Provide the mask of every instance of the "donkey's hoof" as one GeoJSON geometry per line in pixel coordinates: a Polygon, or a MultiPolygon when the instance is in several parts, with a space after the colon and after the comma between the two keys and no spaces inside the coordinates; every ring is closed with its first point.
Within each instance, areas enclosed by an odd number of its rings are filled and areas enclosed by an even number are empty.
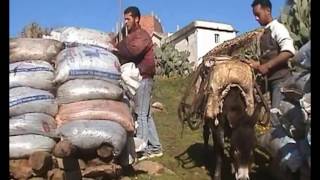
{"type": "Polygon", "coordinates": [[[221,180],[221,176],[219,175],[214,175],[214,176],[213,180],[221,180]]]}

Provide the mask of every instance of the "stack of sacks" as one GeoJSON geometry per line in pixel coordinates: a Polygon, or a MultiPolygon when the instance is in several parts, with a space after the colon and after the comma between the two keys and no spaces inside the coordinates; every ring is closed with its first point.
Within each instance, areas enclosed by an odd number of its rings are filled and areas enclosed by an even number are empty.
{"type": "Polygon", "coordinates": [[[54,73],[54,69],[49,62],[53,62],[56,56],[64,47],[63,43],[54,40],[30,38],[16,38],[14,39],[10,39],[10,72],[9,70],[10,94],[9,96],[10,100],[9,105],[10,119],[9,123],[10,137],[10,158],[24,158],[30,156],[33,152],[42,151],[51,152],[55,142],[54,138],[57,137],[55,133],[56,125],[54,118],[57,112],[58,108],[53,92],[54,88],[53,83],[54,73]]]}
{"type": "Polygon", "coordinates": [[[112,38],[111,34],[104,32],[92,29],[85,28],[71,27],[61,27],[63,28],[59,28],[52,30],[49,36],[45,36],[42,38],[48,39],[52,39],[57,40],[61,42],[64,42],[68,47],[86,44],[92,46],[101,47],[110,51],[114,49],[113,45],[111,44],[112,38]]]}
{"type": "Polygon", "coordinates": [[[275,127],[258,138],[259,145],[269,151],[272,156],[279,158],[279,165],[284,169],[293,172],[300,172],[302,179],[310,179],[311,157],[311,78],[310,69],[311,71],[310,41],[301,47],[292,60],[296,65],[296,70],[288,80],[282,84],[281,91],[285,97],[280,103],[279,108],[274,108],[276,117],[278,117],[281,125],[275,127]]]}
{"type": "Polygon", "coordinates": [[[62,28],[57,32],[60,32],[59,39],[63,42],[69,44],[67,48],[60,52],[57,57],[56,66],[55,78],[54,82],[58,84],[57,95],[57,99],[59,106],[58,114],[55,119],[58,125],[57,133],[61,137],[69,141],[81,150],[85,151],[99,148],[102,144],[106,143],[113,146],[113,156],[118,157],[126,144],[127,140],[127,133],[131,133],[134,131],[133,120],[128,106],[122,102],[123,96],[123,91],[119,83],[120,79],[120,64],[118,58],[108,50],[112,45],[106,41],[101,42],[101,39],[107,40],[111,39],[108,34],[99,33],[94,30],[71,28],[62,28]]]}

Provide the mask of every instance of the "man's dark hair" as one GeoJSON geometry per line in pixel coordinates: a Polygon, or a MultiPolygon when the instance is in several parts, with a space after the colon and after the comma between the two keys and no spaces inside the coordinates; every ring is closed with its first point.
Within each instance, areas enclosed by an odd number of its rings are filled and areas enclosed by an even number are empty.
{"type": "Polygon", "coordinates": [[[270,1],[271,0],[254,0],[252,4],[251,3],[251,7],[253,7],[260,4],[262,7],[266,7],[270,8],[271,11],[272,9],[272,5],[270,1]]]}
{"type": "Polygon", "coordinates": [[[126,8],[124,12],[124,14],[126,14],[131,13],[132,17],[135,17],[133,18],[138,17],[140,20],[140,12],[138,8],[134,6],[129,6],[131,7],[126,8]]]}

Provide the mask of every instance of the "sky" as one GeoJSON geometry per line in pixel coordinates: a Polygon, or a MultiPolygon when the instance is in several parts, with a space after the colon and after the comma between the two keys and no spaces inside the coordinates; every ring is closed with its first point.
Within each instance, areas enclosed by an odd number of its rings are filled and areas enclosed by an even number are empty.
{"type": "MultiPolygon", "coordinates": [[[[238,34],[241,34],[259,27],[258,23],[253,16],[251,6],[252,0],[9,0],[9,27],[10,37],[15,37],[19,35],[25,25],[35,22],[39,24],[43,27],[51,28],[55,28],[67,26],[71,26],[89,28],[107,32],[115,32],[116,23],[122,20],[123,11],[126,7],[134,5],[138,7],[142,15],[150,15],[152,12],[158,16],[165,32],[175,32],[178,26],[181,28],[196,20],[200,20],[217,22],[229,24],[239,31],[238,34]]],[[[272,14],[274,18],[278,17],[285,3],[285,0],[271,0],[272,4],[272,14]]]]}

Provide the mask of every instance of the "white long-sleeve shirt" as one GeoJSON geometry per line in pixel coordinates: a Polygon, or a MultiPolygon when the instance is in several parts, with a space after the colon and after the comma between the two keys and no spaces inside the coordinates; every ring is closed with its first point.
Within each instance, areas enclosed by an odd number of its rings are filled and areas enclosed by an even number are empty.
{"type": "Polygon", "coordinates": [[[280,52],[287,51],[291,52],[294,56],[295,53],[295,50],[293,40],[290,35],[289,32],[286,27],[282,24],[278,22],[279,21],[275,19],[265,26],[265,28],[270,28],[272,38],[277,41],[280,48],[280,52]]]}

